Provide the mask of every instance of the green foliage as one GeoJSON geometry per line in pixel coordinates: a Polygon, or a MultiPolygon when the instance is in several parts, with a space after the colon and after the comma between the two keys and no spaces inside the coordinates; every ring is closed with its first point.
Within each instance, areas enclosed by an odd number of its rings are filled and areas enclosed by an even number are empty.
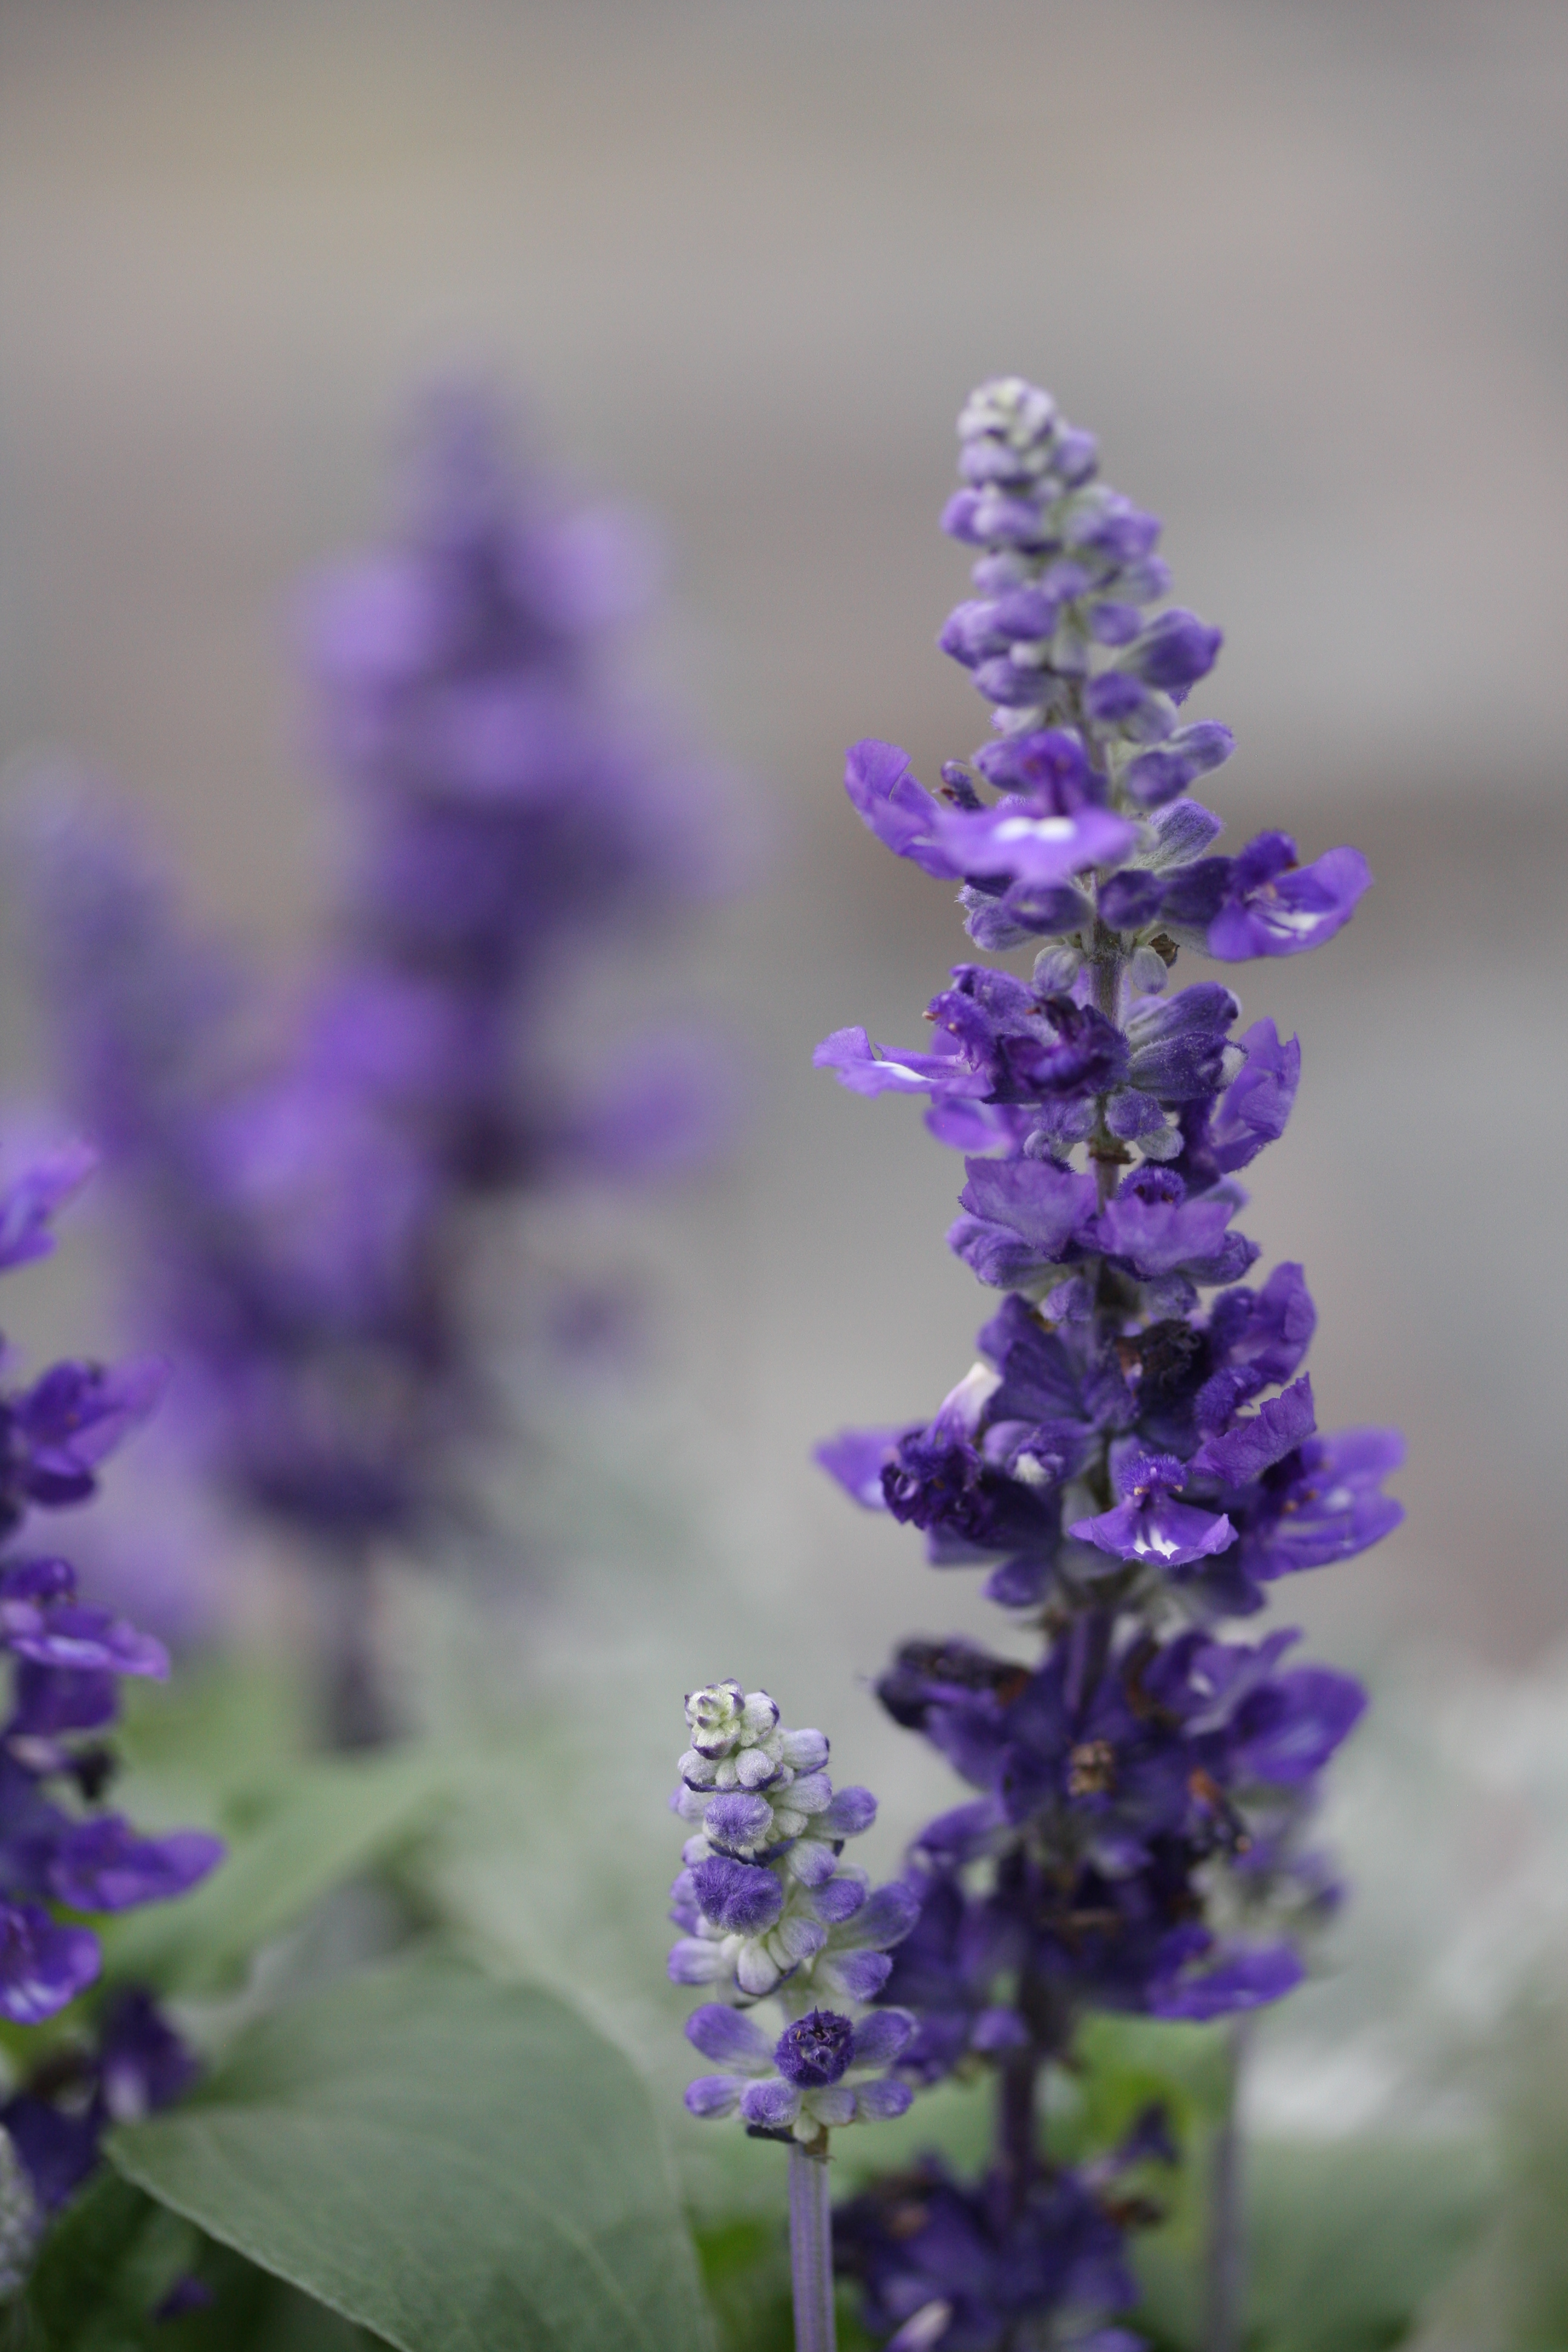
{"type": "Polygon", "coordinates": [[[1381,2352],[1410,2337],[1423,2306],[1475,2243],[1489,2208],[1489,2170],[1471,2145],[1428,2137],[1418,2140],[1369,2136],[1321,2144],[1258,2143],[1247,2154],[1248,2341],[1271,2352],[1381,2352]]]}
{"type": "MultiPolygon", "coordinates": [[[[770,2220],[751,2213],[695,2230],[695,2239],[703,2279],[713,2315],[720,2352],[794,2352],[795,2337],[787,2228],[784,2216],[770,2220]]],[[[838,2289],[837,2330],[839,2352],[869,2352],[870,2340],[858,2322],[854,2289],[843,2284],[838,2289]]],[[[782,2174],[784,2151],[777,2150],[782,2174]]]]}
{"type": "Polygon", "coordinates": [[[293,1765],[259,1788],[229,1795],[216,1809],[216,1825],[230,1843],[226,1862],[200,1886],[176,1903],[148,1906],[108,1925],[103,1936],[106,1975],[181,1993],[216,1992],[240,1981],[252,1953],[294,1923],[338,1883],[386,1860],[426,1827],[455,1777],[451,1759],[420,1746],[361,1756],[321,1758],[293,1765]]]}
{"type": "Polygon", "coordinates": [[[201,2233],[116,2174],[106,2169],[72,2205],[49,2234],[23,2305],[13,2312],[8,2352],[373,2352],[376,2340],[201,2233]],[[212,2298],[205,2307],[174,2316],[159,2316],[159,2308],[177,2280],[198,2279],[212,2298]]]}
{"type": "Polygon", "coordinates": [[[111,2135],[109,2154],[124,2178],[227,2246],[406,2352],[703,2352],[713,2341],[695,2263],[647,2097],[630,2064],[553,1996],[426,1958],[364,1973],[248,2028],[216,2071],[181,2108],[111,2135]]]}
{"type": "Polygon", "coordinates": [[[70,2207],[50,2233],[27,2290],[31,2339],[44,2352],[125,2352],[149,2342],[153,2313],[191,2263],[198,2246],[198,2233],[185,2221],[162,2209],[127,2183],[105,2173],[70,2207]]]}
{"type": "MultiPolygon", "coordinates": [[[[794,2336],[787,2226],[782,2215],[775,2220],[748,2214],[695,2230],[695,2244],[721,2352],[793,2352],[794,2336]]],[[[784,2151],[778,2151],[782,2171],[784,2151]]]]}

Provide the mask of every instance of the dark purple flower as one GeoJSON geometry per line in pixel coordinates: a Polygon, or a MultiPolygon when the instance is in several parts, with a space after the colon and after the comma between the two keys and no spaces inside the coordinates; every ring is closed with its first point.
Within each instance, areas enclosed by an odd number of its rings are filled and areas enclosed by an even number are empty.
{"type": "Polygon", "coordinates": [[[1257,1257],[1256,1246],[1226,1230],[1243,1195],[1221,1186],[1189,1201],[1181,1179],[1170,1169],[1146,1165],[1132,1171],[1094,1219],[1090,1234],[1109,1255],[1122,1260],[1139,1276],[1151,1279],[1184,1273],[1194,1281],[1232,1281],[1257,1257]]]}
{"type": "Polygon", "coordinates": [[[1297,1447],[1316,1430],[1310,1380],[1302,1376],[1278,1396],[1264,1402],[1256,1413],[1236,1420],[1224,1433],[1207,1438],[1190,1464],[1191,1472],[1216,1479],[1223,1486],[1240,1486],[1257,1478],[1297,1447]]]}
{"type": "Polygon", "coordinates": [[[775,1923],[782,1910],[784,1898],[781,1883],[771,1871],[715,1855],[694,1866],[690,1874],[693,1892],[701,1913],[727,1933],[758,1935],[775,1923]]]}
{"type": "Polygon", "coordinates": [[[206,1876],[223,1857],[223,1842],[207,1833],[193,1830],[170,1832],[160,1838],[138,1838],[121,1815],[101,1815],[75,1826],[59,1843],[49,1872],[51,1890],[59,1900],[79,1910],[114,1912],[181,1895],[206,1876]]]}
{"type": "Polygon", "coordinates": [[[1157,1991],[1150,2005],[1152,2013],[1166,2019],[1201,2021],[1267,2005],[1290,1992],[1302,1979],[1304,1972],[1300,1957],[1289,1945],[1277,1944],[1261,1948],[1220,1949],[1211,1964],[1174,1975],[1157,1991]]]}
{"type": "Polygon", "coordinates": [[[1129,1015],[1126,1029],[1130,1055],[1129,1078],[1132,1085],[1171,1106],[1214,1096],[1243,1065],[1228,1035],[1241,1008],[1231,992],[1216,982],[1198,982],[1170,997],[1142,1000],[1129,1015]]]}
{"type": "Polygon", "coordinates": [[[1236,1531],[1225,1515],[1173,1499],[1187,1485],[1187,1466],[1172,1456],[1149,1455],[1129,1442],[1111,1450],[1112,1474],[1118,1502],[1109,1512],[1074,1522],[1070,1533],[1125,1559],[1151,1562],[1173,1571],[1226,1549],[1236,1540],[1236,1531]]]}
{"type": "MultiPolygon", "coordinates": [[[[161,1644],[103,1611],[78,1606],[63,1600],[45,1607],[11,1589],[16,1569],[0,1572],[0,1644],[36,1665],[78,1672],[125,1674],[164,1679],[168,1674],[168,1658],[161,1644]]],[[[26,1563],[26,1569],[61,1567],[64,1562],[26,1563]]]]}
{"type": "Polygon", "coordinates": [[[0,2108],[0,2123],[14,2139],[43,2209],[53,2212],[82,2184],[97,2161],[101,2135],[111,2123],[133,2122],[176,2101],[200,2072],[195,2060],[143,1990],[132,1988],[116,1993],[103,2011],[92,2047],[51,2055],[22,2089],[0,2108]]]}
{"type": "Polygon", "coordinates": [[[84,1927],[56,1923],[36,1902],[0,1900],[0,2013],[17,2024],[34,2025],[56,2014],[97,1979],[101,1964],[97,1938],[84,1927]]]}
{"type": "Polygon", "coordinates": [[[1136,804],[1146,809],[1162,806],[1184,793],[1198,776],[1222,765],[1235,749],[1231,730],[1215,721],[1199,721],[1174,730],[1162,742],[1136,755],[1122,771],[1122,784],[1136,804]]]}
{"type": "Polygon", "coordinates": [[[931,1055],[897,1054],[883,1046],[872,1045],[864,1028],[847,1028],[835,1033],[814,1050],[815,1066],[830,1069],[848,1090],[869,1096],[888,1091],[928,1094],[937,1100],[961,1097],[984,1097],[988,1090],[988,1073],[971,1065],[963,1056],[958,1040],[942,1034],[947,1048],[931,1055]]]}
{"type": "Polygon", "coordinates": [[[959,1198],[968,1214],[949,1230],[949,1246],[967,1261],[984,1282],[1013,1288],[1040,1268],[1075,1254],[1094,1213],[1095,1181],[1049,1160],[1021,1159],[1005,1161],[970,1158],[965,1163],[968,1181],[959,1198]]]}
{"type": "Polygon", "coordinates": [[[1102,2325],[1109,2315],[1131,2309],[1138,2292],[1124,2254],[1121,2230],[1082,2176],[1064,2169],[1035,2182],[1022,2197],[1001,2177],[964,2190],[935,2157],[925,2157],[912,2171],[881,2179],[835,2213],[837,2266],[862,2284],[866,2329],[894,2352],[1005,2352],[1025,2329],[1037,2334],[1058,2316],[1086,2352],[1131,2352],[1140,2339],[1102,2325]]]}
{"type": "Polygon", "coordinates": [[[1405,1448],[1397,1431],[1364,1427],[1311,1438],[1266,1472],[1252,1493],[1236,1503],[1240,1537],[1239,1563],[1249,1576],[1264,1581],[1351,1557],[1379,1541],[1404,1519],[1403,1507],[1381,1491],[1382,1480],[1402,1464],[1405,1448]]]}
{"type": "Polygon", "coordinates": [[[840,2081],[850,2063],[855,2050],[855,2034],[851,2021],[835,2012],[815,2010],[788,2027],[774,2048],[774,2061],[784,2079],[801,2088],[822,2088],[840,2081]]]}
{"type": "Polygon", "coordinates": [[[901,1436],[909,1433],[898,1430],[848,1430],[816,1447],[813,1458],[864,1507],[879,1510],[887,1508],[882,1473],[901,1436]]]}
{"type": "Polygon", "coordinates": [[[1068,815],[1103,796],[1089,769],[1080,737],[1065,730],[1050,729],[1004,737],[981,748],[974,763],[985,779],[1001,792],[1018,794],[1040,808],[1068,815]]]}
{"type": "Polygon", "coordinates": [[[1115,860],[1131,847],[1136,835],[1131,823],[1103,809],[1089,804],[1068,815],[1009,795],[992,810],[939,812],[932,828],[934,839],[951,861],[950,871],[965,875],[996,877],[1036,889],[1064,882],[1089,866],[1115,860]]]}

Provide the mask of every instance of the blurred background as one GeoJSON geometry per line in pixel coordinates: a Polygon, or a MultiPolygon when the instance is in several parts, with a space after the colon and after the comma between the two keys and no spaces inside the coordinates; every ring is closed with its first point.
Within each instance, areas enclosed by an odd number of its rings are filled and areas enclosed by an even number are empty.
{"type": "MultiPolygon", "coordinates": [[[[204,909],[286,962],[318,922],[332,814],[309,759],[290,637],[299,578],[382,528],[402,405],[431,371],[472,363],[515,389],[541,438],[576,475],[659,518],[672,576],[648,670],[752,782],[752,880],[684,950],[680,973],[742,1039],[752,1116],[729,1162],[661,1203],[583,1212],[569,1248],[647,1273],[652,1302],[641,1374],[609,1402],[563,1396],[559,1445],[515,1472],[573,1553],[531,1619],[519,1676],[620,1669],[632,1756],[668,1749],[679,1689],[712,1671],[766,1680],[885,1796],[882,1862],[943,1783],[879,1717],[865,1684],[897,1637],[983,1622],[971,1580],[933,1578],[896,1528],[854,1515],[807,1457],[838,1424],[925,1416],[964,1368],[984,1301],[941,1244],[958,1174],[906,1102],[858,1102],[810,1068],[816,1039],[849,1021],[902,1043],[964,940],[943,893],[867,840],[838,789],[844,745],[868,732],[905,742],[924,776],[983,738],[982,706],[932,640],[966,575],[938,528],[963,394],[987,373],[1026,373],[1100,437],[1106,478],[1163,517],[1178,595],[1227,633],[1200,709],[1234,725],[1240,751],[1208,794],[1237,833],[1285,824],[1308,854],[1354,839],[1378,885],[1331,953],[1240,972],[1245,1010],[1300,1028],[1304,1082],[1287,1145],[1259,1164],[1248,1227],[1272,1256],[1302,1257],[1321,1312],[1311,1367],[1324,1424],[1394,1419],[1408,1432],[1407,1525],[1379,1551],[1279,1597],[1328,1655],[1370,1672],[1384,1704],[1341,1776],[1340,1826],[1361,1900],[1342,1977],[1303,1997],[1261,2096],[1292,2128],[1343,2129],[1377,2106],[1419,1984],[1451,2013],[1500,1994],[1563,1933],[1568,1794],[1568,1577],[1555,1469],[1563,1444],[1564,1228],[1554,1198],[1568,1135],[1560,1011],[1566,809],[1560,761],[1568,439],[1568,13],[1551,0],[2,0],[0,21],[0,753],[62,745],[110,773],[171,840],[204,909]]],[[[13,1095],[41,1083],[11,924],[3,1074],[13,1095]]],[[[107,1307],[77,1249],[60,1328],[26,1336],[102,1344],[107,1307]]]]}

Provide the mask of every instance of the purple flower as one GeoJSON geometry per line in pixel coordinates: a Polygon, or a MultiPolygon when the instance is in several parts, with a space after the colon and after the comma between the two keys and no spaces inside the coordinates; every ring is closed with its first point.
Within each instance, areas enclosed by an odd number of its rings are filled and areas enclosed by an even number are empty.
{"type": "Polygon", "coordinates": [[[1161,613],[1122,657],[1121,667],[1148,685],[1182,696],[1214,667],[1222,641],[1222,632],[1202,623],[1192,613],[1174,607],[1161,613]]]}
{"type": "Polygon", "coordinates": [[[61,1901],[79,1910],[112,1912],[174,1898],[198,1884],[223,1859],[223,1842],[201,1831],[180,1831],[154,1839],[138,1838],[120,1815],[101,1815],[72,1828],[58,1845],[50,1868],[51,1891],[61,1901]]]}
{"type": "Polygon", "coordinates": [[[132,1988],[117,1993],[104,2010],[94,2047],[65,2055],[57,2050],[34,2079],[0,2108],[0,2122],[16,2146],[41,2206],[52,2213],[81,2185],[96,2163],[101,2134],[111,2123],[132,2122],[175,2102],[194,2082],[199,2071],[195,2060],[143,1990],[132,1988]]]}
{"type": "Polygon", "coordinates": [[[687,2037],[703,2055],[719,2063],[724,2071],[698,2078],[688,2088],[685,2104],[693,2116],[710,2120],[737,2113],[752,2130],[811,2141],[826,2128],[890,2118],[905,2112],[912,2101],[911,2086],[888,2074],[913,2033],[915,2021],[905,2011],[883,2008],[857,2024],[837,2011],[812,2010],[772,2042],[750,2017],[717,2004],[699,2008],[687,2022],[687,2037]]]}
{"type": "Polygon", "coordinates": [[[1135,1006],[1126,1024],[1130,1056],[1129,1079],[1133,1086],[1172,1105],[1211,1097],[1243,1067],[1238,1051],[1230,1045],[1229,1033],[1240,1008],[1232,992],[1216,983],[1200,982],[1183,990],[1173,998],[1146,1000],[1135,1006]]]}
{"type": "Polygon", "coordinates": [[[1404,1443],[1396,1431],[1364,1427],[1311,1438],[1265,1473],[1251,1494],[1237,1502],[1240,1535],[1239,1561],[1248,1576],[1264,1581],[1351,1557],[1379,1541],[1403,1521],[1403,1507],[1381,1491],[1382,1481],[1404,1461],[1404,1443]]]}
{"type": "Polygon", "coordinates": [[[1186,792],[1198,776],[1222,765],[1234,751],[1234,738],[1228,729],[1214,721],[1200,721],[1173,730],[1163,742],[1132,757],[1122,772],[1122,786],[1135,804],[1145,809],[1162,806],[1186,792]]]}
{"type": "Polygon", "coordinates": [[[145,1359],[110,1368],[89,1363],[66,1362],[54,1366],[24,1392],[0,1401],[0,1426],[6,1458],[0,1480],[0,1513],[16,1524],[30,1501],[54,1507],[85,1500],[96,1490],[96,1468],[156,1402],[164,1386],[167,1367],[157,1359],[145,1359]]]}
{"type": "Polygon", "coordinates": [[[862,822],[883,844],[938,878],[955,878],[962,870],[936,840],[936,828],[942,814],[937,803],[914,777],[908,754],[897,746],[868,739],[852,746],[846,758],[845,788],[862,822]]]}
{"type": "Polygon", "coordinates": [[[933,828],[934,838],[952,861],[952,871],[968,876],[999,877],[1034,889],[1066,881],[1087,867],[1122,856],[1137,838],[1132,824],[1103,809],[1088,805],[1068,815],[1009,794],[994,807],[982,811],[939,812],[933,828]]]}
{"type": "Polygon", "coordinates": [[[982,1280],[997,1286],[1016,1287],[1047,1266],[1077,1254],[1094,1212],[1095,1181],[1048,1159],[999,1161],[971,1158],[965,1163],[968,1181],[959,1198],[967,1214],[950,1228],[948,1245],[972,1266],[982,1280]]]}
{"type": "Polygon", "coordinates": [[[37,1903],[0,1899],[0,2013],[17,2024],[35,2025],[58,2013],[97,1979],[101,1958],[97,1939],[87,1928],[57,1923],[37,1903]]]}
{"type": "Polygon", "coordinates": [[[1346,923],[1373,879],[1364,857],[1351,846],[1330,850],[1306,866],[1300,866],[1294,840],[1284,833],[1263,833],[1233,860],[1216,859],[1193,870],[1194,882],[1167,903],[1167,916],[1180,924],[1189,920],[1188,907],[1206,920],[1206,944],[1209,954],[1227,962],[1305,952],[1334,936],[1346,923]]]}
{"type": "Polygon", "coordinates": [[[1089,2176],[1063,2168],[1029,2185],[1022,2197],[1003,2177],[990,2178],[970,2191],[954,2180],[939,2158],[928,2156],[911,2172],[879,2181],[836,2214],[839,2267],[862,2284],[866,2328],[896,2352],[998,2352],[1058,2320],[1070,2334],[1051,2336],[1093,2352],[1133,2352],[1141,2339],[1103,2324],[1109,2316],[1131,2309],[1137,2294],[1110,2199],[1089,2176]]]}
{"type": "Polygon", "coordinates": [[[0,1192],[0,1272],[51,1253],[56,1244],[49,1224],[55,1212],[80,1188],[98,1163],[98,1153],[87,1143],[74,1140],[38,1156],[0,1192]]]}
{"type": "Polygon", "coordinates": [[[1093,1221],[1092,1235],[1110,1256],[1122,1260],[1138,1275],[1149,1280],[1182,1274],[1195,1281],[1233,1281],[1257,1257],[1257,1248],[1241,1235],[1227,1233],[1228,1223],[1245,1196],[1233,1188],[1217,1187],[1189,1201],[1180,1177],[1168,1168],[1145,1165],[1129,1175],[1093,1221]]]}
{"type": "Polygon", "coordinates": [[[1278,1944],[1256,1948],[1220,1948],[1212,1964],[1173,1975],[1151,2001],[1152,2013],[1166,2019],[1201,2021],[1272,2003],[1296,1988],[1304,1973],[1300,1957],[1289,1945],[1278,1944]]]}
{"type": "Polygon", "coordinates": [[[1236,1540],[1236,1531],[1225,1516],[1173,1499],[1187,1485],[1187,1465],[1170,1456],[1150,1455],[1130,1443],[1111,1449],[1111,1467],[1117,1504],[1108,1512],[1073,1523],[1071,1534],[1122,1559],[1152,1562],[1173,1571],[1222,1550],[1236,1540]]]}

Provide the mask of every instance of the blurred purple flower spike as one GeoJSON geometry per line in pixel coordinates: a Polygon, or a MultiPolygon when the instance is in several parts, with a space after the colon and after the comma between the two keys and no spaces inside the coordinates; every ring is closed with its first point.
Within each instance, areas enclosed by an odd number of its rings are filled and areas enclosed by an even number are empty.
{"type": "MultiPolygon", "coordinates": [[[[331,1736],[353,1745],[386,1735],[369,1631],[374,1553],[387,1543],[423,1549],[464,1517],[473,1457],[497,1420],[496,1388],[478,1327],[472,1263],[479,1201],[597,1181],[642,1183],[683,1172],[721,1148],[737,1107],[734,1070],[719,1040],[670,1024],[606,1054],[594,993],[628,940],[665,932],[735,873],[731,795],[617,677],[620,635],[652,584],[646,532],[567,499],[546,472],[511,458],[498,403],[460,386],[433,395],[417,415],[401,526],[391,544],[319,583],[305,621],[318,731],[347,813],[331,940],[291,1020],[253,1016],[258,994],[184,934],[169,889],[138,848],[88,807],[53,808],[35,828],[40,942],[76,1113],[99,1139],[134,1237],[136,1325],[174,1367],[171,1418],[221,1488],[297,1537],[321,1569],[331,1736]]],[[[33,1212],[22,1198],[11,1219],[24,1247],[33,1212]]]]}

